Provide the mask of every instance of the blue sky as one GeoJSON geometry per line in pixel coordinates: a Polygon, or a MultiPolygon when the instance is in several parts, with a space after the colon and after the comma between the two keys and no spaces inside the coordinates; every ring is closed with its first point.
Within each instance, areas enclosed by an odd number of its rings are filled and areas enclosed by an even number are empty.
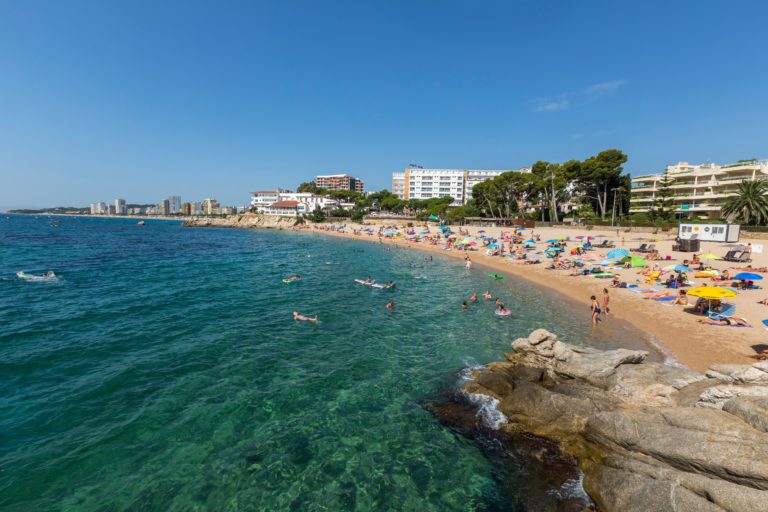
{"type": "Polygon", "coordinates": [[[155,202],[173,193],[191,201],[213,196],[228,204],[244,204],[249,190],[295,185],[320,173],[348,172],[364,179],[368,189],[389,188],[391,172],[412,163],[431,167],[518,168],[539,159],[558,161],[585,157],[612,146],[628,152],[631,173],[661,170],[669,162],[728,162],[744,158],[768,158],[768,77],[765,23],[768,7],[764,2],[470,1],[228,1],[0,1],[0,208],[77,205],[124,196],[129,202],[155,202]]]}

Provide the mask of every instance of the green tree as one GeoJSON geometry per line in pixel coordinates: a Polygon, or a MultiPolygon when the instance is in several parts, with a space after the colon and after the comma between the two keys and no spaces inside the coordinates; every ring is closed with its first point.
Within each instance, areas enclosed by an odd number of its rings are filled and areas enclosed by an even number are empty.
{"type": "Polygon", "coordinates": [[[737,220],[748,225],[764,225],[768,224],[768,181],[764,179],[742,181],[736,195],[728,198],[721,210],[722,215],[731,220],[737,220]]]}
{"type": "MultiPolygon", "coordinates": [[[[559,222],[559,211],[558,204],[561,198],[567,200],[567,186],[569,182],[568,176],[572,176],[577,174],[581,164],[574,159],[563,164],[551,163],[543,161],[537,161],[532,167],[532,172],[537,180],[535,191],[539,197],[542,209],[549,208],[549,217],[552,222],[559,222]]],[[[542,219],[544,213],[542,210],[542,219]]]]}
{"type": "Polygon", "coordinates": [[[585,160],[578,168],[574,167],[570,173],[579,189],[584,195],[595,203],[601,219],[605,220],[606,214],[613,200],[610,192],[612,188],[619,186],[623,183],[622,173],[624,164],[627,160],[627,156],[621,151],[617,149],[609,149],[601,152],[596,155],[585,160]]]}
{"type": "Polygon", "coordinates": [[[319,189],[314,181],[307,182],[303,182],[297,187],[297,192],[302,193],[318,193],[319,189]]]}
{"type": "Polygon", "coordinates": [[[673,221],[675,210],[672,197],[674,193],[671,187],[674,182],[674,178],[669,175],[668,171],[665,171],[659,181],[652,207],[648,215],[654,220],[665,222],[673,221]]]}
{"type": "Polygon", "coordinates": [[[515,171],[511,171],[502,174],[492,179],[473,185],[472,192],[474,203],[483,214],[495,217],[509,217],[515,212],[521,211],[525,208],[530,197],[535,194],[537,179],[533,175],[515,171]]]}
{"type": "Polygon", "coordinates": [[[321,208],[317,207],[316,207],[309,217],[312,222],[319,223],[323,222],[326,220],[326,216],[321,208]]]}
{"type": "Polygon", "coordinates": [[[364,220],[365,211],[364,209],[359,207],[355,207],[351,212],[350,217],[353,222],[360,222],[364,220]]]}

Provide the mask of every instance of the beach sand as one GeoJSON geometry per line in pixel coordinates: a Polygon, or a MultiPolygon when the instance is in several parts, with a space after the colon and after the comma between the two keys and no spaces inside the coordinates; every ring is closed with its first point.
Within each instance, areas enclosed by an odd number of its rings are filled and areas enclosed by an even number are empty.
{"type": "MultiPolygon", "coordinates": [[[[602,320],[609,323],[613,317],[627,321],[641,330],[650,334],[661,343],[658,349],[675,360],[693,369],[704,371],[713,363],[727,363],[744,364],[755,361],[750,356],[768,346],[768,340],[762,320],[768,318],[768,306],[757,303],[768,295],[764,290],[748,290],[725,302],[736,305],[736,316],[746,318],[753,327],[743,328],[704,325],[697,322],[703,316],[684,311],[690,308],[647,299],[629,289],[609,288],[610,300],[610,314],[602,320]]],[[[591,294],[602,300],[602,290],[610,285],[610,279],[599,279],[588,276],[568,276],[569,271],[557,271],[544,269],[550,261],[538,254],[543,263],[536,265],[527,265],[511,259],[485,255],[483,249],[477,251],[443,250],[443,246],[396,239],[383,238],[383,242],[463,259],[468,253],[474,263],[492,269],[501,274],[512,275],[584,303],[585,310],[584,321],[590,322],[589,306],[591,294]]],[[[672,259],[658,262],[661,267],[691,259],[692,253],[673,252],[672,247],[676,233],[655,235],[648,233],[621,232],[617,238],[616,230],[588,230],[566,227],[534,228],[535,235],[540,235],[541,241],[535,248],[539,251],[546,247],[545,240],[570,237],[569,247],[575,246],[575,237],[580,235],[599,236],[594,243],[607,239],[614,242],[617,248],[633,249],[642,243],[639,239],[655,243],[662,257],[669,255],[672,259]]],[[[379,243],[378,235],[353,234],[353,230],[364,230],[367,226],[347,222],[344,232],[326,230],[327,224],[302,226],[301,230],[379,243]]],[[[666,291],[665,287],[643,285],[645,277],[637,273],[640,269],[610,270],[624,281],[635,284],[640,279],[638,289],[656,288],[660,293],[666,291]]],[[[714,242],[701,242],[701,251],[724,255],[729,244],[714,242]]],[[[732,276],[746,263],[732,263],[717,260],[709,262],[714,269],[730,271],[732,276]]],[[[462,227],[476,237],[482,228],[490,236],[498,237],[503,228],[462,227]]],[[[768,253],[753,253],[751,266],[768,266],[768,253]]],[[[589,257],[597,261],[604,258],[609,249],[589,250],[589,257]]],[[[690,274],[695,286],[717,284],[707,279],[695,278],[690,274]]],[[[739,243],[762,244],[761,240],[743,240],[739,243]]],[[[434,233],[437,227],[430,223],[429,228],[434,233]]]]}

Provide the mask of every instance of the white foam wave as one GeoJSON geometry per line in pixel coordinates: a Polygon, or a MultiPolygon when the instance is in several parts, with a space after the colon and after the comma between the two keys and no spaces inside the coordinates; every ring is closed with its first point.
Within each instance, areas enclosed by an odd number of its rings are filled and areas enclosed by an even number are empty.
{"type": "Polygon", "coordinates": [[[650,334],[646,334],[646,342],[659,352],[664,357],[663,364],[679,368],[686,368],[686,366],[679,362],[670,349],[654,336],[650,334]]]}
{"type": "Polygon", "coordinates": [[[562,499],[576,498],[583,502],[585,510],[586,508],[595,507],[591,499],[584,489],[583,484],[584,474],[580,471],[577,479],[571,479],[566,481],[557,489],[548,490],[547,493],[562,499]]]}
{"type": "Polygon", "coordinates": [[[470,359],[462,361],[464,366],[458,373],[459,380],[462,382],[470,381],[474,380],[472,373],[476,370],[483,368],[483,366],[475,361],[470,359]]]}
{"type": "Polygon", "coordinates": [[[490,428],[497,431],[500,426],[509,420],[498,408],[499,400],[485,395],[464,392],[470,402],[477,406],[477,411],[476,415],[490,428]]]}

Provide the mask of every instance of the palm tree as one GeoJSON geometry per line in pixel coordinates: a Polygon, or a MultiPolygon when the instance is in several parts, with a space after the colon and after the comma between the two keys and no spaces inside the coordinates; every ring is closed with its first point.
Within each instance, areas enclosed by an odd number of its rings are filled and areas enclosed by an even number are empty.
{"type": "Polygon", "coordinates": [[[748,225],[764,225],[768,223],[768,180],[762,179],[744,181],[740,184],[737,195],[728,198],[721,211],[724,216],[730,219],[737,219],[748,225]]]}

